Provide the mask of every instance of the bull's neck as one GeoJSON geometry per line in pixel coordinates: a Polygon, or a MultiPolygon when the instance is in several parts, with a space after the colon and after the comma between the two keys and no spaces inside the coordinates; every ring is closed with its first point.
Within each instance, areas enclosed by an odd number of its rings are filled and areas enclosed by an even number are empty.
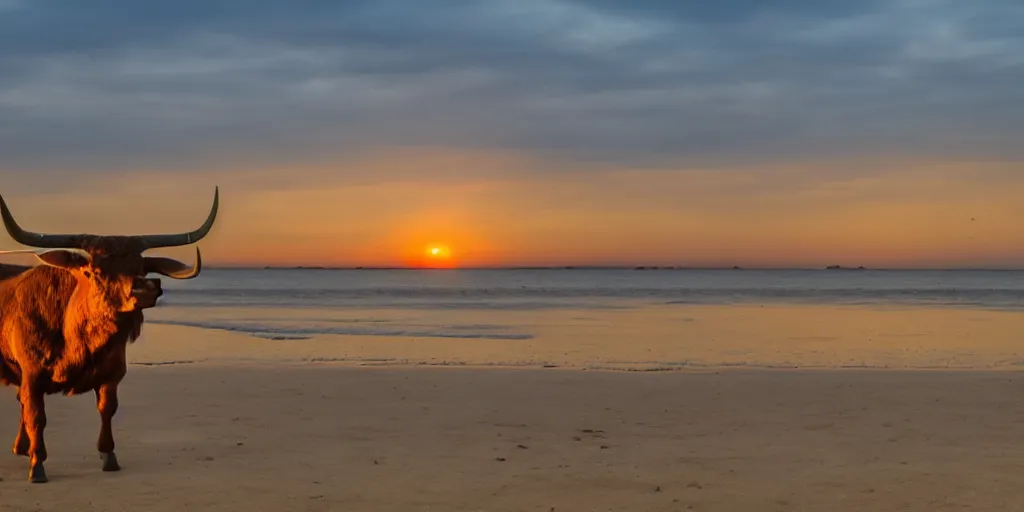
{"type": "Polygon", "coordinates": [[[95,349],[120,336],[124,323],[122,315],[108,308],[100,307],[88,301],[76,301],[68,310],[65,325],[65,337],[73,337],[83,342],[87,346],[95,349]]]}

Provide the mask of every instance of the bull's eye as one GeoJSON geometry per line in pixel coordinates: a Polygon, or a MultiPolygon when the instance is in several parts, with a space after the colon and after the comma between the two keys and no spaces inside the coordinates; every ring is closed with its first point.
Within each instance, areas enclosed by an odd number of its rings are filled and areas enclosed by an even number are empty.
{"type": "Polygon", "coordinates": [[[86,278],[91,278],[92,276],[92,272],[88,271],[84,271],[83,273],[86,278]]]}

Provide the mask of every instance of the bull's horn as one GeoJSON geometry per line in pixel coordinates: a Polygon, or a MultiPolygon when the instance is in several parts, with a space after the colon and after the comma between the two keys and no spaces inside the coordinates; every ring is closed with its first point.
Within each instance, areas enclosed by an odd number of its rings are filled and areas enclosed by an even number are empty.
{"type": "Polygon", "coordinates": [[[150,249],[154,248],[182,246],[191,244],[197,242],[207,235],[211,229],[215,221],[217,215],[219,203],[219,187],[215,187],[215,193],[212,206],[209,214],[204,224],[194,231],[185,233],[175,234],[143,235],[136,237],[141,240],[145,248],[150,249]]]}
{"type": "MultiPolygon", "coordinates": [[[[79,248],[86,235],[56,234],[44,234],[27,231],[20,227],[15,220],[2,196],[0,196],[0,215],[7,231],[16,242],[28,246],[42,248],[79,248]]],[[[214,223],[217,214],[219,202],[219,188],[215,186],[215,193],[212,208],[204,224],[195,231],[177,234],[142,235],[134,237],[140,241],[145,249],[164,247],[182,246],[197,242],[207,235],[214,223]]]]}
{"type": "Polygon", "coordinates": [[[15,220],[2,196],[0,196],[0,216],[2,216],[4,226],[12,238],[17,242],[23,245],[41,248],[65,248],[78,246],[79,235],[51,234],[41,234],[25,230],[19,226],[15,220]]]}

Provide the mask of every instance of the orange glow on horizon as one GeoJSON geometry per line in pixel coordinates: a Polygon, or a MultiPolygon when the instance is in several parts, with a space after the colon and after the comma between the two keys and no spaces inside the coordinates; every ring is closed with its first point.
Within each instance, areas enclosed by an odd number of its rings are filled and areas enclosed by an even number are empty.
{"type": "MultiPolygon", "coordinates": [[[[221,185],[222,211],[209,237],[200,242],[204,264],[215,266],[313,265],[352,267],[468,268],[502,266],[573,266],[798,267],[819,268],[834,264],[875,268],[1024,267],[1024,232],[1018,226],[1024,214],[1024,178],[1016,161],[995,161],[877,158],[864,160],[778,163],[707,169],[683,165],[652,169],[566,163],[514,155],[450,149],[412,148],[341,158],[327,165],[297,163],[287,170],[304,178],[284,187],[283,169],[211,169],[206,173],[138,173],[91,182],[120,184],[116,190],[73,190],[36,194],[28,187],[3,192],[20,223],[36,231],[111,234],[177,232],[199,225],[209,208],[208,184],[221,185]],[[148,183],[160,183],[165,201],[135,192],[148,183]]],[[[194,247],[162,249],[161,255],[192,261],[194,247]]],[[[0,249],[20,249],[10,238],[0,237],[0,249]]]]}

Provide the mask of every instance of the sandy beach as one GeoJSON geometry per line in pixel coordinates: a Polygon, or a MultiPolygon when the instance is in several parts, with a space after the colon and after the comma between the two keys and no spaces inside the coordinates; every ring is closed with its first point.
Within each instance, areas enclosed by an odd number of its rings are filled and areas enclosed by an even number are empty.
{"type": "MultiPolygon", "coordinates": [[[[1016,313],[978,310],[785,306],[678,306],[604,311],[453,312],[391,313],[392,322],[414,325],[491,325],[535,334],[525,339],[450,339],[410,336],[313,335],[307,339],[275,340],[227,330],[158,323],[182,318],[201,322],[260,316],[302,325],[311,321],[351,322],[377,315],[371,311],[260,310],[156,308],[140,340],[129,348],[130,366],[114,425],[121,473],[103,473],[94,447],[99,425],[92,396],[48,396],[49,484],[29,485],[25,458],[0,456],[0,510],[135,510],[598,511],[748,510],[755,511],[1013,510],[1024,506],[1024,384],[1016,335],[1024,326],[1016,313]]],[[[13,388],[0,401],[1,437],[13,441],[19,416],[13,388]]]]}
{"type": "MultiPolygon", "coordinates": [[[[99,424],[92,397],[48,397],[49,484],[28,484],[26,460],[12,454],[0,458],[0,509],[13,512],[43,510],[284,510],[463,511],[750,510],[754,511],[1013,510],[1024,505],[1024,379],[1018,372],[833,370],[740,370],[656,372],[615,372],[574,369],[400,367],[354,367],[329,363],[193,363],[130,367],[114,429],[123,471],[102,474],[94,446],[99,424]]],[[[9,388],[10,399],[0,400],[0,418],[12,440],[17,426],[17,405],[9,388]]],[[[176,329],[156,326],[147,341],[154,347],[171,341],[176,329]]]]}

